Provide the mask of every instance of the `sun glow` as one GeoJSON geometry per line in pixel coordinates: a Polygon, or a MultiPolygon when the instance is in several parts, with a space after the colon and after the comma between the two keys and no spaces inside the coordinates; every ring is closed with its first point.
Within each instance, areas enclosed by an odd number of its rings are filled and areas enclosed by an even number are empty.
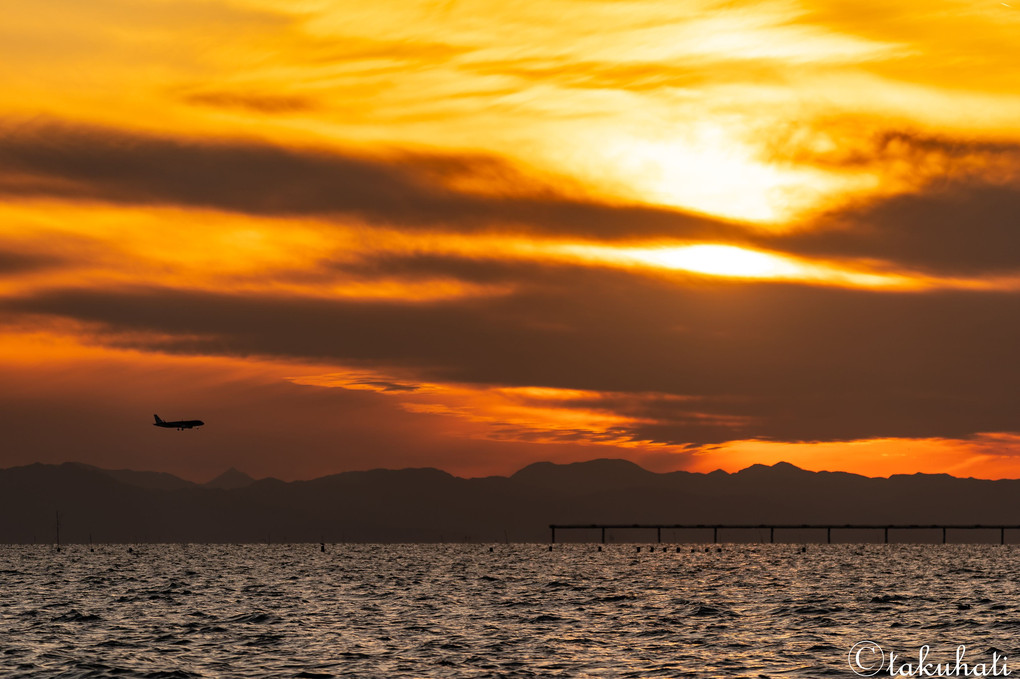
{"type": "Polygon", "coordinates": [[[637,251],[632,254],[650,264],[669,269],[678,269],[702,274],[756,278],[794,276],[799,273],[798,267],[788,260],[774,255],[733,246],[705,244],[637,251]]]}
{"type": "MultiPolygon", "coordinates": [[[[683,245],[650,245],[642,247],[633,247],[565,244],[546,248],[545,252],[595,265],[624,267],[667,272],[672,271],[740,279],[786,281],[796,281],[813,284],[878,289],[913,290],[936,286],[961,287],[980,284],[978,281],[927,279],[871,271],[833,263],[806,260],[781,254],[716,243],[691,243],[683,245]]],[[[1004,287],[1009,288],[1014,282],[1002,281],[1004,287]]]]}
{"type": "MultiPolygon", "coordinates": [[[[787,220],[815,209],[832,195],[874,188],[873,178],[858,174],[823,172],[816,168],[775,164],[763,159],[759,141],[745,139],[746,130],[757,124],[753,120],[735,121],[725,125],[719,123],[677,124],[682,130],[663,130],[645,133],[648,137],[616,137],[615,141],[591,145],[600,161],[597,167],[613,167],[615,180],[610,182],[618,193],[633,199],[756,224],[764,228],[782,228],[787,220]]],[[[613,138],[607,130],[604,135],[608,140],[613,138]]]]}

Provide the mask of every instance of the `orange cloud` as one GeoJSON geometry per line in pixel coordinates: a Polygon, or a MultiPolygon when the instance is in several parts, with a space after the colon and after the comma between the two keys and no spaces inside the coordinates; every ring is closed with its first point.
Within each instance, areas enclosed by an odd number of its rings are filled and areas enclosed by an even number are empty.
{"type": "MultiPolygon", "coordinates": [[[[151,442],[134,409],[169,394],[174,409],[201,408],[232,427],[252,471],[292,476],[375,465],[437,464],[462,473],[508,472],[533,459],[624,455],[666,470],[786,460],[810,467],[1012,475],[1017,419],[1011,408],[1018,339],[1020,107],[1012,64],[1020,14],[1001,4],[935,0],[922,6],[873,2],[639,3],[522,2],[299,4],[277,0],[150,2],[43,0],[22,6],[0,25],[0,338],[10,414],[0,426],[17,433],[20,459],[58,457],[81,437],[94,461],[124,464],[151,442]],[[112,413],[125,438],[100,425],[112,413]],[[51,411],[68,426],[47,428],[51,411]]],[[[176,470],[201,469],[211,441],[181,457],[165,437],[144,461],[176,470]]]]}

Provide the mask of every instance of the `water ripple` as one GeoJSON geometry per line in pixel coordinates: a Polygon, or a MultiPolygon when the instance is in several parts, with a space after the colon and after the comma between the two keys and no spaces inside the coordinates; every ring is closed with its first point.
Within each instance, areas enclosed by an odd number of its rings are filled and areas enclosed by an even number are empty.
{"type": "Polygon", "coordinates": [[[946,545],[823,545],[802,553],[799,545],[728,545],[721,552],[690,545],[651,552],[620,544],[597,551],[593,545],[496,545],[419,545],[335,545],[320,553],[318,545],[151,545],[76,547],[0,546],[0,677],[492,677],[674,677],[847,676],[846,651],[857,640],[870,639],[908,652],[926,644],[949,651],[964,643],[975,653],[1010,655],[1020,624],[1020,567],[1013,547],[946,545]]]}

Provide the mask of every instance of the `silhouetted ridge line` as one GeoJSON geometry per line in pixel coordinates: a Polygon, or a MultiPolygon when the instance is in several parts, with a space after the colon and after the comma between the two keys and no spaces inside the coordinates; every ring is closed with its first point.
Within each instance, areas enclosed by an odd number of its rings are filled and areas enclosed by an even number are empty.
{"type": "MultiPolygon", "coordinates": [[[[90,532],[95,542],[265,542],[270,534],[273,542],[434,542],[439,541],[548,542],[549,524],[672,525],[972,525],[1020,526],[1020,480],[993,481],[924,474],[874,478],[838,472],[810,472],[786,464],[753,466],[736,473],[652,472],[624,460],[594,460],[572,464],[534,463],[508,477],[461,478],[433,468],[345,472],[306,481],[257,480],[229,469],[213,487],[153,472],[111,471],[80,464],[47,465],[39,464],[0,470],[0,542],[54,542],[54,511],[61,512],[61,543],[87,542],[90,532]]],[[[599,541],[598,531],[578,531],[571,539],[599,541]]],[[[933,540],[929,533],[897,536],[897,539],[933,540]]],[[[609,540],[648,539],[640,535],[620,533],[609,540]]],[[[999,536],[987,531],[973,537],[997,543],[999,536]]],[[[693,531],[670,539],[706,539],[693,531]]],[[[768,541],[768,532],[738,538],[768,541]]]]}
{"type": "Polygon", "coordinates": [[[255,482],[255,479],[231,466],[229,469],[203,485],[206,488],[211,488],[229,490],[248,486],[255,482]]]}

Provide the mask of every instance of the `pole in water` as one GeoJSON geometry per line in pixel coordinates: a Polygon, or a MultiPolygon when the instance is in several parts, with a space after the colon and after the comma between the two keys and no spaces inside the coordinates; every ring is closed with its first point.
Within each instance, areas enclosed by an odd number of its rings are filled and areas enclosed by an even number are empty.
{"type": "Polygon", "coordinates": [[[56,551],[60,552],[60,534],[59,536],[60,524],[59,512],[57,509],[56,514],[56,551]]]}
{"type": "Polygon", "coordinates": [[[320,545],[320,551],[324,553],[326,551],[324,542],[321,542],[320,545]]]}

